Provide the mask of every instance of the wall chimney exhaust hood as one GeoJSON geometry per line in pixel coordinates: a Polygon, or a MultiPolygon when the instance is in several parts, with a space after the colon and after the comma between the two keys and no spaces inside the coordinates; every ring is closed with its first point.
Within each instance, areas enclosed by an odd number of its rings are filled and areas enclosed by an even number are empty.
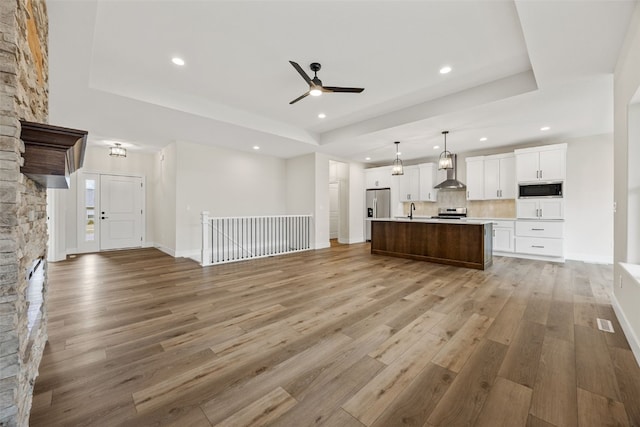
{"type": "Polygon", "coordinates": [[[21,138],[25,145],[24,164],[21,168],[21,172],[36,182],[47,188],[69,188],[69,174],[82,167],[83,163],[88,132],[45,124],[25,121],[21,121],[21,138]]]}
{"type": "Polygon", "coordinates": [[[447,179],[433,187],[436,189],[442,189],[461,190],[466,188],[465,184],[457,180],[457,154],[451,155],[453,162],[453,169],[447,169],[447,179]]]}

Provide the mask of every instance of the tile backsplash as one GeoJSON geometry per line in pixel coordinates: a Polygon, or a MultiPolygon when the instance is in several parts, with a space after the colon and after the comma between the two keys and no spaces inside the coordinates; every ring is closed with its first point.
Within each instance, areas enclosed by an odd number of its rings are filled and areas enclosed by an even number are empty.
{"type": "MultiPolygon", "coordinates": [[[[468,211],[467,216],[472,217],[501,218],[515,218],[516,214],[516,205],[514,199],[500,200],[466,201],[466,191],[462,190],[439,190],[437,197],[437,202],[414,202],[416,207],[414,214],[416,216],[432,216],[437,215],[439,208],[450,207],[467,207],[468,211]]],[[[403,203],[403,212],[406,216],[409,214],[410,203],[403,203]]]]}

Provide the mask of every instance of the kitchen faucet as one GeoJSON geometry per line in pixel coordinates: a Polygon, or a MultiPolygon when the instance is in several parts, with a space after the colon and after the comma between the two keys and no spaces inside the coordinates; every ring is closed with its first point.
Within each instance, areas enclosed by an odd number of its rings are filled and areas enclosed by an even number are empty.
{"type": "Polygon", "coordinates": [[[413,211],[415,211],[415,204],[412,202],[410,205],[410,212],[408,217],[411,219],[413,219],[413,211]]]}

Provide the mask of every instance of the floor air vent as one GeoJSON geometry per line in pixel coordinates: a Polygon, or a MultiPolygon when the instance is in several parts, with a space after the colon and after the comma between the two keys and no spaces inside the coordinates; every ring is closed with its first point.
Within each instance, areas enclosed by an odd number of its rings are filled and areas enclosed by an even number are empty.
{"type": "Polygon", "coordinates": [[[606,332],[613,333],[614,333],[614,331],[613,326],[611,321],[605,319],[597,318],[598,329],[599,329],[606,332]]]}

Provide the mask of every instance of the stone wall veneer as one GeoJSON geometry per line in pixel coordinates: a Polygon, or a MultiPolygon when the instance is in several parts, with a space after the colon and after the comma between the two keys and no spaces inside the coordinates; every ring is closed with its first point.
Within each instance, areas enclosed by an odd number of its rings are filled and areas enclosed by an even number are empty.
{"type": "Polygon", "coordinates": [[[45,266],[44,300],[39,319],[29,335],[27,328],[27,313],[28,305],[25,294],[28,284],[26,275],[34,260],[47,255],[46,190],[20,173],[24,145],[20,139],[20,119],[46,123],[48,119],[48,58],[47,54],[48,22],[44,0],[0,0],[0,426],[27,426],[34,384],[43,350],[47,339],[46,292],[46,270],[45,266]]]}

